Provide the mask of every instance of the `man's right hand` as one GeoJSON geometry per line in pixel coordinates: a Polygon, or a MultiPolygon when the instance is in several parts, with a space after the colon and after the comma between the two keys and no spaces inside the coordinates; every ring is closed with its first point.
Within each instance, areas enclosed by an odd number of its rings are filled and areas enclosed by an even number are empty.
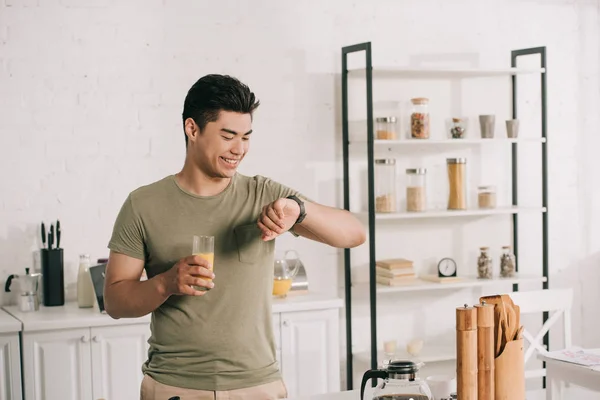
{"type": "Polygon", "coordinates": [[[193,286],[203,287],[210,289],[214,287],[214,283],[202,278],[214,279],[215,275],[210,268],[212,268],[207,261],[199,256],[192,255],[182,259],[169,270],[161,274],[166,296],[175,295],[184,295],[201,296],[207,293],[204,291],[195,290],[193,286]]]}

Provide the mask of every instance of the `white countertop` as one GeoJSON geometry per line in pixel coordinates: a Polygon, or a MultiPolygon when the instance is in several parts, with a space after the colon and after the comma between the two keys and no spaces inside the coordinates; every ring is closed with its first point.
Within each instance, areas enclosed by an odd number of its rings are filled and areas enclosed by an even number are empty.
{"type": "Polygon", "coordinates": [[[272,312],[275,313],[286,312],[303,311],[332,308],[339,308],[343,307],[344,303],[343,299],[330,295],[309,292],[307,293],[291,293],[284,299],[274,298],[272,304],[272,312]]]}
{"type": "Polygon", "coordinates": [[[22,322],[23,332],[59,329],[67,329],[85,327],[122,325],[130,325],[150,322],[150,315],[139,318],[132,318],[114,319],[106,314],[100,313],[98,309],[94,308],[79,308],[76,302],[68,302],[63,306],[46,307],[41,304],[38,311],[28,312],[20,312],[17,305],[3,306],[3,309],[22,322]]]}
{"type": "MultiPolygon", "coordinates": [[[[318,395],[295,397],[287,399],[289,400],[360,400],[360,390],[358,389],[348,391],[343,391],[334,393],[330,393],[318,395]]],[[[371,400],[372,389],[367,386],[365,389],[365,393],[364,400],[371,400]]]]}
{"type": "MultiPolygon", "coordinates": [[[[99,312],[97,308],[79,308],[76,302],[67,302],[64,306],[46,307],[40,304],[40,310],[33,312],[20,312],[17,305],[11,305],[1,307],[11,315],[0,315],[0,332],[16,332],[22,330],[26,332],[59,329],[68,329],[84,327],[128,325],[137,324],[149,324],[151,319],[150,315],[138,318],[130,318],[114,319],[108,315],[99,312]]],[[[320,294],[308,293],[304,294],[292,294],[284,299],[273,299],[272,313],[314,310],[330,308],[339,308],[343,306],[343,300],[336,297],[320,294]]]]}
{"type": "Polygon", "coordinates": [[[21,331],[22,326],[20,321],[16,319],[8,313],[4,311],[0,311],[0,333],[16,333],[21,331]]]}

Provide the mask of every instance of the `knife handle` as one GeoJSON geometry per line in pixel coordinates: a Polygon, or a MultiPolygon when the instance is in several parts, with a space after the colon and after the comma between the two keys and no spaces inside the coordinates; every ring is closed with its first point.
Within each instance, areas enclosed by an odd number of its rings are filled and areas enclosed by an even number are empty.
{"type": "Polygon", "coordinates": [[[56,248],[60,248],[61,231],[60,226],[60,221],[57,220],[56,231],[56,237],[57,241],[56,244],[56,248]]]}
{"type": "Polygon", "coordinates": [[[54,226],[52,223],[50,230],[49,236],[48,239],[49,245],[49,249],[51,250],[54,243],[54,226]]]}

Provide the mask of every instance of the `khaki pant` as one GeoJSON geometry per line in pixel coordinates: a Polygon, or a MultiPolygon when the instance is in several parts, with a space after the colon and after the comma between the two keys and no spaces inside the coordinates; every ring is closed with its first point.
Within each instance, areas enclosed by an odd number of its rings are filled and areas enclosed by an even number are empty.
{"type": "Polygon", "coordinates": [[[283,399],[287,398],[287,390],[285,384],[280,380],[270,383],[247,388],[227,391],[207,391],[181,388],[165,385],[156,381],[149,376],[145,375],[142,382],[141,389],[141,400],[168,400],[173,397],[179,396],[179,400],[270,400],[283,399]]]}

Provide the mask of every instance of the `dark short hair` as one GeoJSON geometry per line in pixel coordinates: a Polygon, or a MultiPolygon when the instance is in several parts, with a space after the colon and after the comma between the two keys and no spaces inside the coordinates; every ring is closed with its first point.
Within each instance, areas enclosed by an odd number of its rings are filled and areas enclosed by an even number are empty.
{"type": "MultiPolygon", "coordinates": [[[[254,94],[249,87],[233,77],[226,75],[211,74],[202,77],[190,88],[185,98],[182,117],[185,130],[185,119],[192,118],[196,123],[202,132],[208,123],[216,121],[220,111],[229,111],[252,115],[253,111],[259,106],[260,102],[256,99],[254,94]]],[[[186,146],[187,148],[188,139],[184,132],[186,146]]]]}

